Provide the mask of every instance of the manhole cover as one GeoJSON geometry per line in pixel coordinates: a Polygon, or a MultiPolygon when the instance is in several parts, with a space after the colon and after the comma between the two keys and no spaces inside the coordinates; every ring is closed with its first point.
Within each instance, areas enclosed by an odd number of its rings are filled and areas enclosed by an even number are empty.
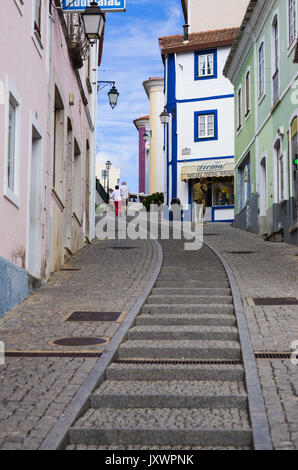
{"type": "Polygon", "coordinates": [[[70,338],[65,338],[57,340],[56,340],[52,343],[59,346],[90,346],[95,345],[102,344],[106,342],[105,338],[84,337],[74,337],[70,338]]]}
{"type": "Polygon", "coordinates": [[[273,298],[267,297],[269,298],[254,298],[253,300],[255,305],[263,306],[292,305],[298,305],[298,300],[295,298],[273,298]]]}
{"type": "Polygon", "coordinates": [[[99,321],[108,322],[106,321],[114,322],[118,320],[121,314],[121,312],[101,312],[81,311],[77,311],[75,312],[74,312],[68,317],[66,321],[87,321],[96,322],[94,321],[101,322],[99,321]]]}

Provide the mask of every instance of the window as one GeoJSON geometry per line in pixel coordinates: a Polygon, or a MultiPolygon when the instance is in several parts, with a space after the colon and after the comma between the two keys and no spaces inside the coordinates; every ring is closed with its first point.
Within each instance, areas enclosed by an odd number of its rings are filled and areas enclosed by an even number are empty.
{"type": "Polygon", "coordinates": [[[258,63],[259,75],[259,98],[260,98],[264,95],[265,91],[265,66],[264,47],[264,42],[261,43],[259,50],[259,59],[258,63]]]}
{"type": "Polygon", "coordinates": [[[16,110],[17,107],[11,96],[9,103],[9,111],[8,134],[8,148],[7,171],[7,185],[10,190],[14,192],[15,190],[15,171],[16,149],[16,115],[17,111],[16,110]]]}
{"type": "Polygon", "coordinates": [[[195,79],[198,80],[214,78],[217,78],[217,50],[211,50],[209,51],[195,52],[195,79]]]}
{"type": "Polygon", "coordinates": [[[247,71],[245,81],[245,103],[246,117],[250,112],[250,71],[247,71]]]}
{"type": "Polygon", "coordinates": [[[237,171],[238,179],[237,177],[238,183],[237,181],[238,187],[238,213],[242,211],[245,207],[248,200],[249,201],[251,197],[250,176],[250,154],[249,152],[243,161],[239,166],[237,171]]]}
{"type": "Polygon", "coordinates": [[[81,214],[82,216],[81,205],[82,201],[81,199],[82,195],[81,180],[81,153],[80,148],[76,139],[74,141],[74,176],[73,199],[73,211],[76,216],[79,223],[81,223],[81,214]]]}
{"type": "Polygon", "coordinates": [[[279,202],[283,200],[285,196],[285,176],[284,167],[285,161],[284,156],[282,152],[281,146],[281,142],[282,141],[278,140],[275,145],[275,152],[277,169],[276,176],[276,180],[277,198],[276,202],[279,202]]]}
{"type": "Polygon", "coordinates": [[[19,188],[20,178],[20,156],[21,134],[21,98],[17,90],[8,77],[6,79],[6,88],[4,104],[5,106],[5,119],[6,123],[5,128],[5,151],[4,180],[4,196],[18,208],[20,204],[19,196],[20,194],[19,188]]]}
{"type": "Polygon", "coordinates": [[[278,99],[279,95],[279,37],[278,18],[279,17],[275,16],[272,25],[272,62],[273,60],[272,67],[273,72],[272,81],[272,90],[273,104],[275,104],[278,99]]]}
{"type": "Polygon", "coordinates": [[[218,136],[217,114],[217,110],[208,111],[198,112],[195,113],[195,141],[208,140],[217,140],[218,136]]]}
{"type": "Polygon", "coordinates": [[[288,20],[289,40],[289,46],[293,43],[296,38],[296,0],[288,0],[288,20]]]}
{"type": "Polygon", "coordinates": [[[34,0],[34,31],[37,32],[41,37],[41,0],[34,0]]]}
{"type": "Polygon", "coordinates": [[[242,112],[242,88],[240,87],[237,94],[237,130],[240,130],[242,125],[242,115],[241,110],[242,112]]]}
{"type": "Polygon", "coordinates": [[[18,8],[21,15],[23,15],[24,4],[24,0],[15,0],[15,3],[18,8]]]}
{"type": "Polygon", "coordinates": [[[53,187],[62,201],[63,197],[63,184],[64,170],[63,166],[64,156],[64,122],[65,118],[64,113],[64,108],[62,99],[57,87],[55,87],[55,102],[54,125],[54,136],[53,169],[53,187]]]}
{"type": "Polygon", "coordinates": [[[212,205],[217,206],[224,206],[228,205],[229,206],[234,204],[234,186],[233,179],[232,177],[230,182],[228,179],[225,179],[225,182],[216,182],[214,181],[212,186],[213,194],[213,200],[212,205]]]}
{"type": "MultiPolygon", "coordinates": [[[[296,169],[295,160],[298,159],[298,116],[297,116],[292,120],[291,125],[291,136],[290,134],[291,140],[291,151],[292,171],[292,179],[293,187],[295,187],[296,185],[296,190],[297,192],[297,182],[295,186],[294,179],[295,171],[296,169]]],[[[298,197],[297,199],[298,194],[296,193],[296,200],[298,199],[298,197]]]]}

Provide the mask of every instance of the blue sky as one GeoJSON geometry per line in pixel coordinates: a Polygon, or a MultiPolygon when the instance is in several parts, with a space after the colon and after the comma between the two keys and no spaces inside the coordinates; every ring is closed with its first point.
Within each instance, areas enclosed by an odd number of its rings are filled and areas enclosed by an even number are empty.
{"type": "Polygon", "coordinates": [[[136,118],[149,114],[149,102],[142,83],[150,77],[163,76],[163,66],[157,37],[175,34],[182,34],[184,21],[180,0],[127,0],[127,11],[123,13],[110,13],[106,15],[106,28],[102,63],[99,69],[98,80],[114,80],[120,94],[117,106],[112,110],[109,105],[107,94],[109,90],[109,86],[99,92],[98,99],[97,146],[97,158],[103,162],[110,160],[113,165],[121,169],[121,178],[126,180],[131,191],[138,191],[138,134],[133,122],[136,118]]]}

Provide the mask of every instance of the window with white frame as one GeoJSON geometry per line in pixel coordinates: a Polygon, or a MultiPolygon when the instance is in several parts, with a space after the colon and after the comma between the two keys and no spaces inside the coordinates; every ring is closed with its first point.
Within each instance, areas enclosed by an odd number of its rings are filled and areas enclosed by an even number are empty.
{"type": "Polygon", "coordinates": [[[18,8],[20,13],[23,14],[24,2],[24,0],[15,0],[16,5],[18,8]]]}
{"type": "Polygon", "coordinates": [[[240,86],[237,95],[237,130],[241,130],[240,129],[242,125],[242,89],[240,86]]]}
{"type": "Polygon", "coordinates": [[[278,100],[279,94],[279,31],[278,18],[277,14],[274,18],[272,25],[272,73],[273,71],[272,79],[272,89],[273,105],[278,100]]]}
{"type": "Polygon", "coordinates": [[[7,187],[13,192],[15,192],[15,179],[16,157],[16,128],[17,110],[17,106],[16,102],[10,94],[9,105],[8,130],[8,147],[7,156],[7,187]]]}
{"type": "Polygon", "coordinates": [[[199,56],[199,77],[212,76],[214,73],[214,58],[213,54],[205,54],[199,56]]]}
{"type": "Polygon", "coordinates": [[[250,112],[250,97],[251,93],[250,88],[250,70],[248,70],[246,74],[245,81],[245,111],[246,111],[245,115],[247,116],[250,112]]]}
{"type": "Polygon", "coordinates": [[[209,111],[197,112],[195,114],[195,141],[206,140],[215,140],[218,138],[217,123],[217,110],[213,110],[209,111]]]}
{"type": "Polygon", "coordinates": [[[259,48],[258,58],[258,62],[259,82],[259,98],[260,98],[264,95],[265,91],[265,56],[264,51],[265,53],[264,46],[264,42],[262,42],[259,48]]]}
{"type": "Polygon", "coordinates": [[[296,18],[297,14],[296,9],[296,0],[288,0],[288,21],[289,41],[289,45],[290,47],[296,38],[296,18]]]}
{"type": "Polygon", "coordinates": [[[41,16],[42,0],[34,0],[34,31],[37,32],[41,37],[41,16]]]}
{"type": "Polygon", "coordinates": [[[196,52],[195,55],[196,70],[195,75],[195,79],[200,80],[200,79],[217,78],[217,50],[210,50],[208,51],[204,51],[196,52]]]}

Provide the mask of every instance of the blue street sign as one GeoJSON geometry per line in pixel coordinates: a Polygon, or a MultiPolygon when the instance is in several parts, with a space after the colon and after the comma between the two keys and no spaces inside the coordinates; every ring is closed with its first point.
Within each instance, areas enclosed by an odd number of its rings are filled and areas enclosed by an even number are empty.
{"type": "MultiPolygon", "coordinates": [[[[101,11],[105,12],[109,12],[126,11],[126,0],[96,0],[98,5],[101,9],[101,11]]],[[[85,10],[87,6],[91,3],[92,0],[76,0],[73,2],[70,0],[63,0],[62,8],[66,11],[73,12],[80,12],[85,10]]]]}

